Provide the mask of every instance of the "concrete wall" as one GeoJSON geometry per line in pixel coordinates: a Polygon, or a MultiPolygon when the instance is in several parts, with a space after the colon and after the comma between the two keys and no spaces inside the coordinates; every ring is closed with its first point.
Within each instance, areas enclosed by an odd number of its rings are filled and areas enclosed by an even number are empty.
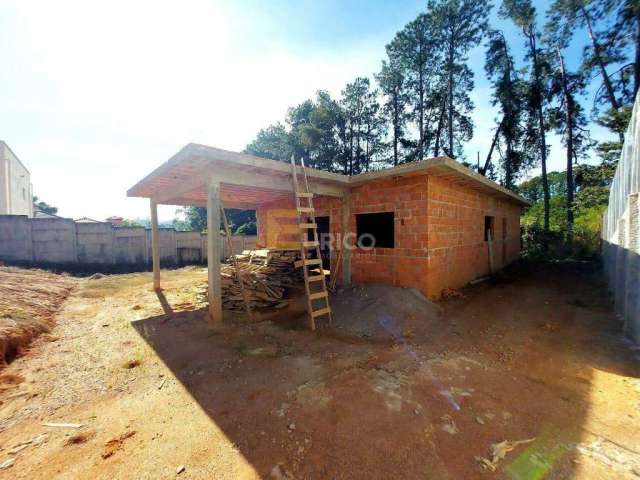
{"type": "Polygon", "coordinates": [[[4,142],[0,141],[0,214],[19,215],[25,215],[29,217],[33,217],[33,195],[30,176],[29,172],[11,150],[4,142]]]}
{"type": "MultiPolygon", "coordinates": [[[[109,223],[77,223],[70,219],[36,219],[13,215],[0,215],[0,261],[26,263],[38,265],[58,265],[124,266],[147,268],[151,261],[151,231],[143,228],[114,227],[109,223]]],[[[196,232],[179,232],[172,229],[159,229],[161,261],[163,265],[174,265],[188,263],[200,263],[206,261],[206,236],[196,232]]],[[[234,245],[234,253],[239,253],[244,249],[251,249],[256,247],[255,236],[233,236],[232,240],[234,245]]],[[[222,252],[222,260],[230,255],[225,241],[225,247],[222,252]]]]}

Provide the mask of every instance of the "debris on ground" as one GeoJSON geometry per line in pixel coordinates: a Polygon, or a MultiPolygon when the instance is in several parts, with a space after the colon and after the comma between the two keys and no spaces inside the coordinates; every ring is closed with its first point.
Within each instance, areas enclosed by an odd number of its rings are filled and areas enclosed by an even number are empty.
{"type": "MultiPolygon", "coordinates": [[[[245,250],[240,254],[234,256],[243,279],[244,290],[248,297],[251,308],[274,307],[280,309],[288,305],[285,295],[289,287],[299,286],[302,282],[302,271],[294,265],[300,257],[300,252],[296,250],[274,250],[262,249],[260,250],[245,250]]],[[[221,266],[221,293],[224,310],[245,311],[244,300],[232,261],[221,266]]],[[[204,285],[201,294],[206,296],[206,285],[204,285]]]]}
{"type": "Polygon", "coordinates": [[[136,431],[129,431],[116,438],[111,439],[105,443],[105,449],[101,455],[103,459],[107,459],[123,448],[124,442],[127,439],[135,435],[136,431]]]}
{"type": "Polygon", "coordinates": [[[13,466],[15,462],[15,458],[9,458],[0,464],[0,469],[7,469],[13,466]]]}
{"type": "Polygon", "coordinates": [[[488,469],[492,471],[496,471],[499,462],[505,458],[507,453],[515,449],[517,446],[533,442],[535,438],[515,441],[507,441],[507,440],[497,443],[492,444],[490,447],[491,460],[484,457],[476,457],[476,460],[480,463],[483,468],[488,469]]]}
{"type": "Polygon", "coordinates": [[[179,465],[176,470],[176,474],[178,474],[178,475],[182,473],[186,470],[186,467],[183,465],[179,465]]]}
{"type": "Polygon", "coordinates": [[[449,288],[445,288],[441,291],[441,295],[443,299],[461,299],[466,298],[464,294],[463,294],[459,291],[455,289],[449,288]]]}
{"type": "Polygon", "coordinates": [[[101,273],[96,273],[88,277],[88,280],[96,280],[100,279],[105,278],[105,275],[101,273]]]}
{"type": "Polygon", "coordinates": [[[48,427],[59,428],[71,428],[78,429],[82,427],[84,425],[77,423],[67,423],[49,422],[45,422],[41,425],[48,427]]]}
{"type": "Polygon", "coordinates": [[[453,419],[450,415],[445,415],[440,418],[443,420],[442,427],[442,429],[446,432],[452,435],[459,433],[459,431],[453,419]]]}

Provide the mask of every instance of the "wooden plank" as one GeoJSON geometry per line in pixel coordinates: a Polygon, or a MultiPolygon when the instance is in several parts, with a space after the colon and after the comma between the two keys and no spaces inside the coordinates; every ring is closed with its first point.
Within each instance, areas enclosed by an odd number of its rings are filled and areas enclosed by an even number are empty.
{"type": "Polygon", "coordinates": [[[208,261],[208,288],[209,316],[211,322],[222,323],[221,275],[220,256],[220,184],[212,180],[208,187],[207,216],[207,235],[208,243],[207,247],[208,261]]]}
{"type": "Polygon", "coordinates": [[[151,226],[152,248],[153,281],[154,290],[158,291],[161,289],[160,280],[160,257],[159,234],[157,204],[154,200],[150,200],[151,216],[151,226]]]}
{"type": "Polygon", "coordinates": [[[313,198],[314,196],[314,194],[310,192],[298,192],[297,195],[297,197],[302,198],[313,198]]]}
{"type": "Polygon", "coordinates": [[[223,222],[230,255],[232,259],[236,276],[241,292],[243,299],[246,312],[249,319],[253,319],[252,312],[249,303],[249,299],[246,291],[244,287],[244,283],[242,273],[239,267],[238,262],[233,250],[233,243],[231,239],[231,234],[226,215],[222,203],[220,205],[220,210],[223,218],[223,222]]]}
{"type": "Polygon", "coordinates": [[[298,212],[303,213],[312,213],[314,212],[314,208],[312,207],[298,207],[297,210],[298,212]]]}
{"type": "Polygon", "coordinates": [[[313,229],[317,228],[317,224],[313,223],[303,223],[299,224],[299,226],[300,229],[313,229]]]}
{"type": "Polygon", "coordinates": [[[313,318],[315,318],[326,314],[330,314],[331,312],[331,308],[329,307],[325,307],[325,308],[318,310],[314,311],[313,310],[311,314],[313,318]]]}
{"type": "Polygon", "coordinates": [[[313,265],[320,265],[322,264],[322,260],[320,259],[305,259],[304,261],[304,265],[310,266],[313,265]]]}
{"type": "Polygon", "coordinates": [[[309,299],[313,301],[313,300],[317,300],[319,299],[328,297],[328,293],[326,291],[322,291],[322,292],[313,293],[309,295],[309,299]]]}
{"type": "Polygon", "coordinates": [[[315,241],[304,241],[303,243],[302,241],[302,246],[306,248],[311,248],[319,246],[319,242],[315,241]]]}
{"type": "Polygon", "coordinates": [[[311,282],[320,281],[324,280],[324,274],[321,274],[317,275],[313,275],[308,277],[308,281],[311,282]]]}

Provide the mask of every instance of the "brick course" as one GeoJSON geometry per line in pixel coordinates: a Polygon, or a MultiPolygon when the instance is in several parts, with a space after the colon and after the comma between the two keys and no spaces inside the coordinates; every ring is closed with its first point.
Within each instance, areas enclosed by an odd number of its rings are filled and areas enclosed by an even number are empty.
{"type": "MultiPolygon", "coordinates": [[[[484,216],[494,216],[494,261],[496,270],[517,259],[520,251],[520,206],[512,201],[497,198],[465,185],[457,184],[447,179],[431,175],[379,179],[351,189],[349,231],[356,233],[356,214],[363,213],[394,212],[395,248],[375,248],[368,251],[357,248],[352,252],[351,261],[352,281],[356,283],[381,283],[399,286],[416,287],[431,298],[439,298],[443,288],[457,288],[489,272],[488,246],[484,238],[484,216]]],[[[330,231],[335,235],[341,235],[341,200],[333,197],[315,197],[316,216],[330,216],[330,231]]],[[[293,201],[261,206],[257,212],[259,245],[267,246],[264,242],[267,236],[265,223],[268,209],[294,208],[293,201]]],[[[332,271],[335,267],[337,251],[332,250],[332,271]]]]}

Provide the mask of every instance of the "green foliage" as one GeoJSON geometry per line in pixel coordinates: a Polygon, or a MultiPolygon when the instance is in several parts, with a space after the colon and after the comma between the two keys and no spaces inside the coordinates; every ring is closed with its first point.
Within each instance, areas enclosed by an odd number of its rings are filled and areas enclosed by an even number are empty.
{"type": "Polygon", "coordinates": [[[244,151],[246,153],[270,159],[277,160],[288,161],[293,151],[290,138],[283,124],[278,123],[260,130],[257,135],[256,139],[247,146],[244,151]]]}
{"type": "Polygon", "coordinates": [[[148,227],[150,226],[150,222],[148,219],[145,223],[145,220],[141,219],[123,219],[122,224],[123,227],[142,228],[148,227]]]}
{"type": "Polygon", "coordinates": [[[37,196],[34,196],[33,199],[34,208],[44,213],[51,215],[56,215],[58,211],[58,208],[50,205],[43,201],[40,201],[37,196]]]}
{"type": "MultiPolygon", "coordinates": [[[[206,208],[198,207],[185,207],[177,211],[184,219],[178,218],[174,219],[173,225],[176,230],[205,232],[207,229],[207,213],[206,208]]],[[[225,211],[229,225],[232,234],[237,234],[250,235],[255,234],[256,228],[256,216],[254,210],[225,209],[225,211]]],[[[224,225],[221,218],[220,231],[224,231],[224,225]]]]}

